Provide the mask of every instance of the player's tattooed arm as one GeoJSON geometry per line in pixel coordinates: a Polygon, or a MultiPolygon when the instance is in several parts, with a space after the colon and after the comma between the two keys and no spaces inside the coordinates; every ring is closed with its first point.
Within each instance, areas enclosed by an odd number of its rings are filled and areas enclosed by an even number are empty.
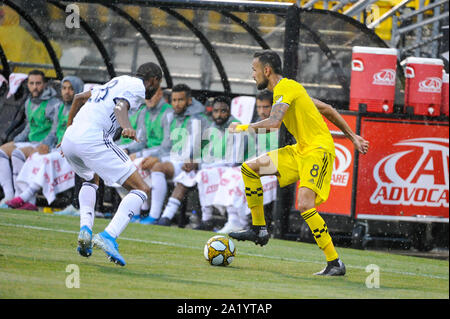
{"type": "Polygon", "coordinates": [[[122,133],[121,134],[123,137],[133,139],[139,142],[136,136],[136,131],[133,129],[128,116],[128,111],[130,107],[128,101],[124,99],[116,99],[115,102],[116,104],[114,108],[114,112],[117,120],[122,129],[122,133]]]}
{"type": "Polygon", "coordinates": [[[67,127],[71,125],[75,116],[83,105],[86,103],[91,96],[91,92],[90,91],[86,91],[75,95],[69,113],[68,118],[67,127]]]}
{"type": "Polygon", "coordinates": [[[312,98],[315,105],[319,112],[342,131],[349,140],[351,140],[355,147],[360,153],[365,154],[367,153],[369,146],[369,142],[362,137],[354,133],[342,116],[330,105],[319,100],[312,98]]]}
{"type": "Polygon", "coordinates": [[[263,128],[267,130],[272,129],[278,129],[281,125],[285,114],[289,106],[288,104],[282,103],[275,103],[277,104],[273,105],[272,110],[270,116],[266,119],[258,122],[252,123],[248,127],[256,130],[261,129],[263,128]]]}

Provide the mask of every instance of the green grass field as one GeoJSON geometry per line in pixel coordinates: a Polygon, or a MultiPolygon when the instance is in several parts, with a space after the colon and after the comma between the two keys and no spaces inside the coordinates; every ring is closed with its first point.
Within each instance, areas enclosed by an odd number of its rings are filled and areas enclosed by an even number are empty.
{"type": "MultiPolygon", "coordinates": [[[[233,299],[368,298],[449,298],[449,261],[404,256],[372,251],[363,251],[338,247],[338,251],[347,268],[347,275],[343,277],[320,277],[311,275],[325,266],[324,256],[316,245],[296,242],[271,239],[265,248],[246,242],[236,242],[237,253],[233,263],[227,267],[212,267],[203,259],[203,245],[215,233],[179,228],[130,224],[118,240],[120,252],[128,263],[125,267],[117,266],[108,261],[101,250],[95,249],[93,255],[87,260],[76,253],[79,217],[9,210],[0,210],[0,298],[98,298],[207,299],[233,299]],[[367,288],[366,279],[371,273],[365,270],[370,263],[379,266],[379,288],[367,288]],[[66,288],[66,280],[74,274],[70,265],[76,265],[79,270],[79,288],[66,288]]],[[[110,220],[96,219],[93,233],[101,232],[110,220]]]]}

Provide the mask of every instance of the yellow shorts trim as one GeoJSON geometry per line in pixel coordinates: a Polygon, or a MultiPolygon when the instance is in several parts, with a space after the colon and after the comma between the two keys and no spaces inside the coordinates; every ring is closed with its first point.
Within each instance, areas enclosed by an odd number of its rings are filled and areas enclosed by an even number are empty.
{"type": "Polygon", "coordinates": [[[299,153],[296,145],[289,145],[282,148],[269,152],[268,154],[277,168],[279,174],[278,179],[281,188],[300,180],[300,187],[306,187],[312,190],[317,194],[316,205],[320,204],[327,200],[329,196],[334,159],[334,155],[322,149],[318,148],[310,151],[304,154],[299,153]]]}

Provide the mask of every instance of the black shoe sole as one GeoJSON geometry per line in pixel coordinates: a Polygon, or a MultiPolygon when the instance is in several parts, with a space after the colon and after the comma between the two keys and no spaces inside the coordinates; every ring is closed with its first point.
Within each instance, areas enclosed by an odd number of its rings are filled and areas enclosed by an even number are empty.
{"type": "Polygon", "coordinates": [[[268,243],[269,239],[265,240],[264,242],[260,242],[258,239],[254,240],[250,239],[246,239],[235,237],[233,237],[233,234],[232,236],[230,232],[229,237],[230,237],[238,241],[251,241],[255,243],[255,245],[260,245],[262,247],[266,245],[268,243]]]}

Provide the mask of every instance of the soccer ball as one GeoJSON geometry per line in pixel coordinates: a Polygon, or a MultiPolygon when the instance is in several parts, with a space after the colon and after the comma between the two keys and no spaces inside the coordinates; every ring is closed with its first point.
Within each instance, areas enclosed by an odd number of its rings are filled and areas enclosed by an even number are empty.
{"type": "Polygon", "coordinates": [[[204,250],[204,256],[207,261],[212,265],[217,266],[226,266],[232,263],[235,255],[236,251],[235,245],[231,239],[221,235],[217,235],[209,239],[205,245],[204,250]]]}

